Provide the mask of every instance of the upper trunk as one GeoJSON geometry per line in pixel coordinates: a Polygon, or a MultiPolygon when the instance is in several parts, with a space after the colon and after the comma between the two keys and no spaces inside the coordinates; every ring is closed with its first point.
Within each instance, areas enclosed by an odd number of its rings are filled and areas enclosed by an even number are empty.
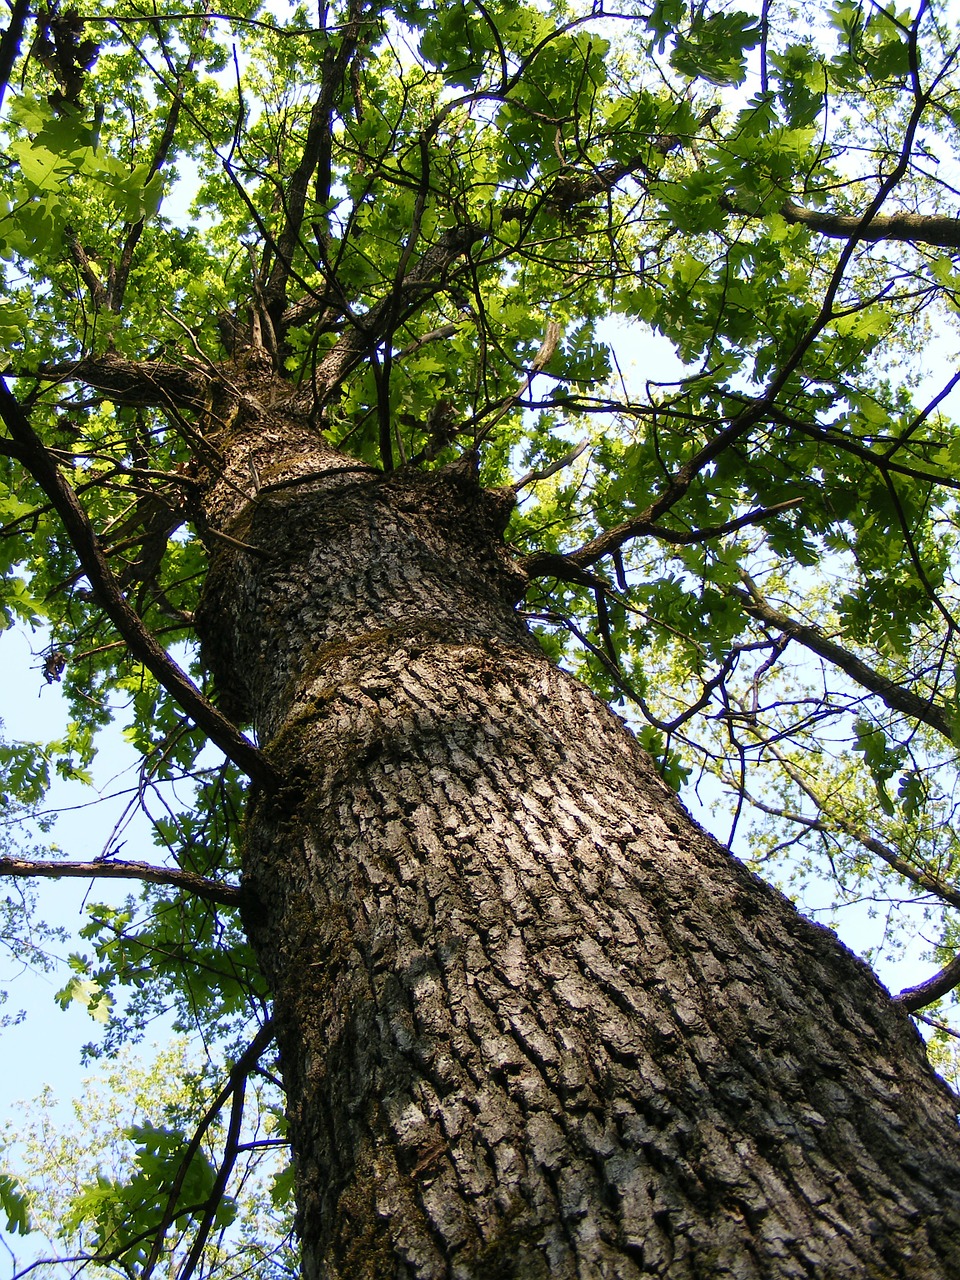
{"type": "Polygon", "coordinates": [[[480,489],[466,468],[385,478],[336,454],[306,427],[246,408],[216,443],[232,461],[226,481],[210,484],[205,519],[252,552],[210,535],[213,563],[200,616],[206,652],[230,712],[252,720],[285,786],[251,806],[246,860],[247,926],[273,989],[296,1168],[305,1277],[629,1277],[960,1277],[960,1147],[951,1095],[929,1070],[917,1032],[856,958],[743,868],[690,820],[622,722],[541,654],[513,608],[523,584],[499,537],[509,503],[480,489]]]}

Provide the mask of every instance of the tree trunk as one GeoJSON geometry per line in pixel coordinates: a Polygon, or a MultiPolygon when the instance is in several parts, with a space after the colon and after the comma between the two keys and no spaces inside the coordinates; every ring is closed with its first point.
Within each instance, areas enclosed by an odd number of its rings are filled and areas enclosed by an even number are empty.
{"type": "Polygon", "coordinates": [[[953,1099],[929,1069],[917,1032],[856,957],[749,873],[692,822],[622,722],[540,652],[514,608],[524,585],[501,540],[513,495],[482,492],[467,466],[385,477],[333,452],[307,424],[238,402],[218,408],[223,474],[209,474],[204,512],[212,563],[198,620],[225,710],[253,723],[285,786],[252,802],[245,865],[246,923],[273,991],[295,1164],[305,1280],[549,1277],[960,1277],[960,1152],[953,1099]]]}

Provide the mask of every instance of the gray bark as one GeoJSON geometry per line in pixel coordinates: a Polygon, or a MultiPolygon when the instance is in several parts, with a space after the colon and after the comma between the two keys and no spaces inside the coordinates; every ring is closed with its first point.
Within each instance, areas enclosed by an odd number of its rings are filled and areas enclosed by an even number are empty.
{"type": "Polygon", "coordinates": [[[688,817],[621,720],[541,654],[515,611],[524,583],[500,538],[511,495],[483,493],[466,467],[384,478],[336,454],[305,424],[256,407],[219,407],[227,478],[209,475],[205,511],[212,565],[198,622],[226,709],[253,724],[283,787],[252,802],[245,867],[246,924],[272,987],[296,1167],[305,1280],[366,1278],[705,1277],[960,1277],[960,1151],[953,1098],[929,1068],[917,1033],[862,963],[727,854],[688,817]],[[240,551],[213,530],[258,550],[240,551]]]}

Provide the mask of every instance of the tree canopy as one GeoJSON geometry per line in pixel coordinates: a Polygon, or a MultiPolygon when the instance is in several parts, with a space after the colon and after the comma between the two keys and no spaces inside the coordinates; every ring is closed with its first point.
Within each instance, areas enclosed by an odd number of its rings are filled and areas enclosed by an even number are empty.
{"type": "MultiPolygon", "coordinates": [[[[218,448],[195,424],[214,405],[210,371],[269,369],[276,394],[303,405],[356,465],[426,471],[476,458],[483,484],[518,496],[506,537],[527,584],[523,608],[544,648],[626,716],[671,786],[696,788],[721,807],[722,836],[767,878],[875,906],[876,946],[920,930],[931,977],[898,998],[929,1021],[946,1057],[960,960],[956,753],[960,737],[960,599],[956,567],[960,434],[951,417],[960,297],[960,38],[947,3],[717,4],[544,0],[322,1],[317,5],[102,2],[85,9],[13,2],[0,46],[5,161],[0,169],[0,417],[0,605],[7,624],[43,628],[45,680],[63,684],[72,714],[56,743],[7,742],[0,750],[4,789],[27,811],[39,807],[53,777],[92,777],[99,732],[117,716],[140,759],[139,794],[163,797],[151,812],[156,847],[128,861],[110,846],[94,864],[6,851],[4,876],[122,877],[143,883],[124,905],[93,905],[63,998],[82,998],[105,1022],[104,1052],[134,1038],[160,1009],[222,1047],[232,1066],[142,1146],[141,1172],[86,1200],[88,1254],[131,1274],[149,1274],[179,1213],[196,1230],[179,1275],[196,1270],[238,1164],[244,1081],[269,1046],[268,996],[236,911],[244,787],[269,775],[240,709],[217,701],[193,631],[211,536],[196,503],[197,475],[218,448]],[[187,1129],[226,1109],[223,1155],[177,1165],[187,1129]],[[148,1163],[163,1194],[142,1196],[148,1163]],[[109,1194],[131,1212],[118,1224],[109,1194]]],[[[0,1204],[27,1223],[14,1183],[0,1178],[0,1204]]],[[[242,483],[267,491],[273,479],[254,470],[242,483]]]]}

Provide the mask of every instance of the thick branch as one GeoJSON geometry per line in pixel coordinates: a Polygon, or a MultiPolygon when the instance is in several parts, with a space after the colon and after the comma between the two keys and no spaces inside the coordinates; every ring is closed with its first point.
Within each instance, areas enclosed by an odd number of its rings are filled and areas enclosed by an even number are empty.
{"type": "Polygon", "coordinates": [[[184,890],[202,899],[226,906],[238,906],[242,892],[238,887],[218,882],[184,870],[157,867],[145,862],[121,861],[106,859],[80,863],[73,862],[67,863],[0,857],[0,877],[33,878],[77,878],[138,879],[144,882],[170,886],[184,890]]]}
{"type": "Polygon", "coordinates": [[[9,24],[0,37],[0,104],[2,104],[4,94],[18,54],[23,34],[29,13],[29,0],[15,0],[10,18],[9,24]]]}
{"type": "Polygon", "coordinates": [[[854,237],[863,241],[882,241],[887,240],[926,244],[953,249],[960,249],[960,220],[949,216],[902,213],[884,216],[877,215],[865,224],[862,215],[836,215],[808,209],[788,200],[780,209],[781,214],[788,223],[805,225],[811,230],[824,236],[843,239],[854,237]]]}
{"type": "Polygon", "coordinates": [[[515,491],[549,477],[571,464],[588,448],[590,443],[589,439],[583,439],[574,448],[566,453],[560,458],[542,468],[530,470],[514,483],[513,487],[515,491]]]}
{"type": "Polygon", "coordinates": [[[449,323],[424,334],[408,343],[393,355],[393,361],[397,362],[413,354],[425,345],[431,342],[448,338],[454,336],[458,330],[458,325],[454,323],[449,323]]]}
{"type": "Polygon", "coordinates": [[[909,1013],[928,1005],[960,985],[960,956],[957,956],[936,974],[922,983],[903,990],[893,1000],[909,1013]]]}
{"type": "Polygon", "coordinates": [[[458,259],[464,256],[483,234],[482,229],[473,223],[443,233],[388,295],[364,314],[353,318],[352,324],[318,366],[310,390],[310,398],[325,399],[368,354],[389,327],[397,325],[423,302],[441,283],[447,270],[458,259]]]}
{"type": "Polygon", "coordinates": [[[0,378],[0,414],[13,440],[6,447],[27,469],[51,501],[60,518],[97,599],[132,652],[226,756],[261,785],[271,787],[276,778],[258,749],[212,704],[167,653],[127,601],[119,583],[104,556],[95,533],[77,497],[30,424],[22,409],[4,381],[0,378]]]}
{"type": "Polygon", "coordinates": [[[103,355],[39,367],[29,375],[45,381],[58,382],[76,381],[109,394],[116,403],[138,406],[168,406],[172,404],[186,408],[201,409],[204,404],[204,395],[210,376],[208,370],[196,362],[180,365],[157,361],[137,361],[114,355],[103,355]]]}
{"type": "MultiPolygon", "coordinates": [[[[275,245],[274,263],[264,291],[274,319],[278,323],[286,307],[286,288],[304,217],[310,181],[319,164],[329,166],[329,149],[334,105],[340,93],[350,63],[355,51],[361,26],[360,17],[364,0],[354,0],[350,7],[349,19],[340,32],[340,44],[336,54],[329,47],[324,58],[320,92],[312,107],[306,139],[300,161],[290,179],[285,194],[285,224],[275,245]]],[[[325,186],[329,188],[329,172],[325,178],[325,186]]]]}
{"type": "Polygon", "coordinates": [[[880,673],[835,642],[827,638],[818,627],[800,622],[776,609],[763,599],[752,582],[746,578],[747,591],[731,588],[729,593],[736,598],[750,616],[773,627],[835,665],[862,687],[879,696],[887,707],[907,715],[937,730],[953,742],[953,722],[945,709],[930,700],[921,697],[880,673]]]}

